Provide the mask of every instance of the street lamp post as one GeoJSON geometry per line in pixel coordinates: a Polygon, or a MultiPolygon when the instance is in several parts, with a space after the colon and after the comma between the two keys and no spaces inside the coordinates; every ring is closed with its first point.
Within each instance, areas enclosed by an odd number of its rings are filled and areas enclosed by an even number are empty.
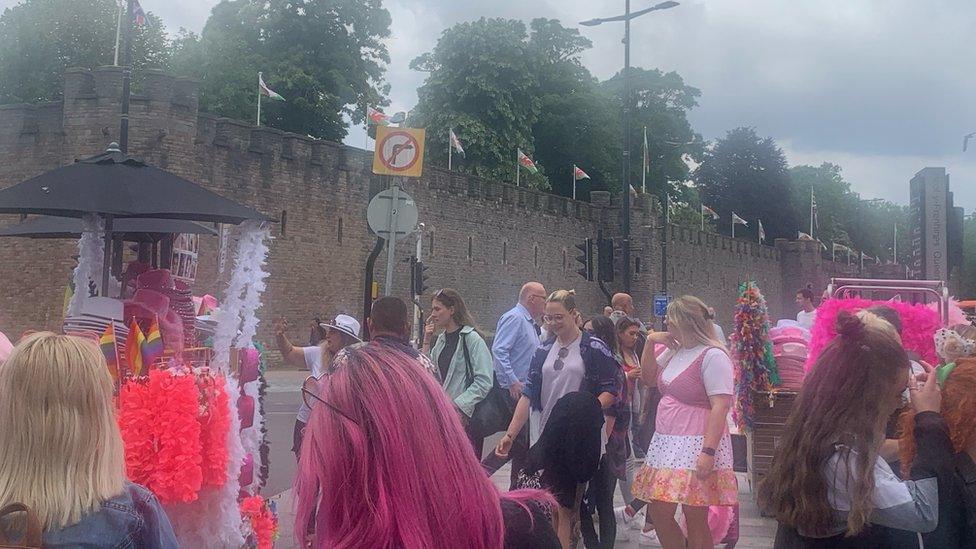
{"type": "Polygon", "coordinates": [[[668,9],[680,4],[675,1],[666,1],[645,9],[634,12],[630,12],[630,0],[625,0],[625,11],[623,15],[606,18],[598,18],[580,22],[584,26],[594,26],[607,22],[623,21],[625,26],[624,32],[623,115],[623,142],[622,165],[622,214],[620,222],[622,235],[623,289],[624,293],[630,293],[632,277],[630,230],[631,226],[630,165],[632,100],[630,82],[630,24],[631,20],[653,11],[668,9]]]}

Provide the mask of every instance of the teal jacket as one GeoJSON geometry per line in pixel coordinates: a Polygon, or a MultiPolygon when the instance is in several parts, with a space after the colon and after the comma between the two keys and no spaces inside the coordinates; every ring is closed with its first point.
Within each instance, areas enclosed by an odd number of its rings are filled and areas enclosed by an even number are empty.
{"type": "MultiPolygon", "coordinates": [[[[460,339],[448,372],[442,383],[443,387],[458,409],[470,418],[476,405],[486,398],[493,384],[493,370],[491,353],[483,338],[470,326],[463,326],[461,330],[460,339]],[[471,380],[469,381],[463,348],[466,343],[471,363],[471,380]]],[[[430,357],[436,366],[438,363],[438,358],[445,345],[445,335],[441,333],[430,352],[430,357]]]]}

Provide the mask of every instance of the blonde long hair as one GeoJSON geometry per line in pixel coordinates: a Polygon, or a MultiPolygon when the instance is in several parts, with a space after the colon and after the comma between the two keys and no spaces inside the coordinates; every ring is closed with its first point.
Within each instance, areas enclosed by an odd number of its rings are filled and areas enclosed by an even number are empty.
{"type": "Polygon", "coordinates": [[[711,347],[716,347],[728,352],[724,342],[717,339],[707,306],[697,297],[686,295],[678,298],[668,305],[666,312],[666,319],[669,330],[678,329],[686,335],[693,337],[696,343],[711,347]]]}
{"type": "Polygon", "coordinates": [[[102,502],[123,492],[125,479],[124,452],[113,403],[113,386],[103,354],[93,342],[75,337],[43,332],[26,336],[13,350],[7,361],[0,366],[0,507],[16,502],[24,503],[35,511],[46,530],[58,529],[78,522],[87,514],[96,510],[102,502]]]}

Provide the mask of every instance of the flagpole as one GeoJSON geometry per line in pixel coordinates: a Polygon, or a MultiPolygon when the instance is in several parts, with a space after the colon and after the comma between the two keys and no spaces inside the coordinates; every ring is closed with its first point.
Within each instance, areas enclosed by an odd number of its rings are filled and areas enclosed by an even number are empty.
{"type": "Polygon", "coordinates": [[[810,232],[811,238],[815,238],[814,233],[814,190],[812,184],[811,186],[810,212],[810,232]]]}
{"type": "Polygon", "coordinates": [[[644,125],[643,134],[644,152],[643,156],[642,177],[642,193],[646,194],[646,175],[648,159],[647,134],[646,130],[648,129],[644,125]]]}
{"type": "Polygon", "coordinates": [[[258,83],[257,106],[257,110],[256,125],[260,127],[261,113],[261,88],[260,84],[262,79],[262,72],[259,71],[258,76],[258,83]]]}
{"type": "Polygon", "coordinates": [[[573,180],[572,185],[572,194],[573,200],[576,200],[576,182],[577,184],[576,175],[576,166],[577,165],[573,164],[572,169],[572,176],[573,180]]]}
{"type": "Polygon", "coordinates": [[[452,169],[452,153],[453,147],[451,141],[451,135],[452,131],[453,130],[449,129],[448,148],[449,155],[448,170],[451,171],[452,169]]]}
{"type": "Polygon", "coordinates": [[[831,250],[832,252],[832,262],[836,262],[836,247],[834,243],[832,242],[831,250]]]}
{"type": "Polygon", "coordinates": [[[897,263],[897,224],[894,225],[893,248],[893,260],[896,265],[897,263]]]}
{"type": "Polygon", "coordinates": [[[704,218],[705,214],[704,209],[704,205],[702,204],[700,208],[701,218],[701,231],[704,232],[704,218]]]}
{"type": "Polygon", "coordinates": [[[119,49],[120,41],[121,29],[124,6],[119,3],[118,8],[117,29],[115,41],[114,57],[114,61],[113,65],[118,66],[119,49]]]}
{"type": "Polygon", "coordinates": [[[735,216],[734,212],[732,212],[731,221],[731,238],[733,239],[735,238],[734,234],[735,222],[735,216]]]}
{"type": "Polygon", "coordinates": [[[521,162],[520,164],[518,153],[520,152],[517,148],[517,154],[516,163],[517,167],[516,180],[516,185],[520,187],[520,168],[521,162]]]}

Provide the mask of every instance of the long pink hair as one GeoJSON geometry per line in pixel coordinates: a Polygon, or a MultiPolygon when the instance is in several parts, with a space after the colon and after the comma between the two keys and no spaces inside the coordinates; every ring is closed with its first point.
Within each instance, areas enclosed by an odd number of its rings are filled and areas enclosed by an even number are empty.
{"type": "Polygon", "coordinates": [[[442,389],[413,359],[398,351],[377,345],[368,345],[350,352],[347,360],[319,384],[319,396],[342,413],[316,401],[307,428],[295,483],[296,505],[296,536],[301,544],[308,525],[314,520],[316,547],[338,549],[368,546],[379,548],[501,548],[505,537],[500,500],[507,497],[521,503],[533,500],[552,505],[553,499],[544,492],[524,491],[500,494],[483,470],[470,445],[455,410],[442,389]]]}

